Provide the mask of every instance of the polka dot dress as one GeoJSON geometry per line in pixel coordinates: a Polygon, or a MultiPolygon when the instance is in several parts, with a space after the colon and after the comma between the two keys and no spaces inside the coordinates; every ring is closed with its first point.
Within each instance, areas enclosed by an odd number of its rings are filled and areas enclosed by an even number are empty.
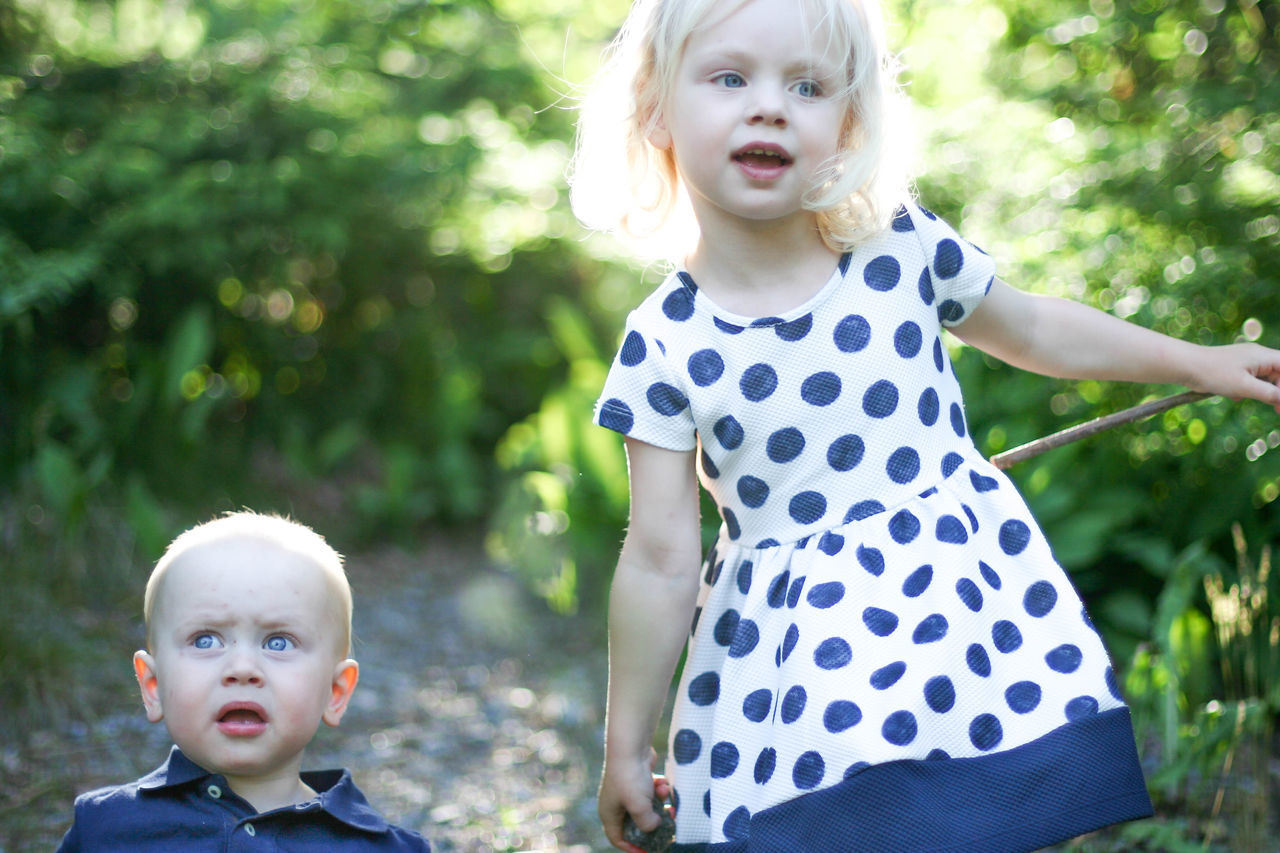
{"type": "Polygon", "coordinates": [[[700,481],[715,499],[724,523],[707,559],[673,720],[667,767],[678,801],[678,842],[741,840],[758,811],[834,785],[879,764],[907,759],[938,761],[989,755],[1033,742],[1060,727],[1122,705],[1109,659],[1075,592],[1011,482],[982,458],[970,441],[959,388],[939,335],[942,327],[960,322],[981,302],[995,274],[992,261],[926,210],[904,207],[881,236],[843,257],[827,285],[807,303],[780,317],[748,318],[724,312],[702,294],[688,273],[676,272],[632,313],[596,412],[597,423],[636,439],[672,450],[697,450],[700,481]]]}

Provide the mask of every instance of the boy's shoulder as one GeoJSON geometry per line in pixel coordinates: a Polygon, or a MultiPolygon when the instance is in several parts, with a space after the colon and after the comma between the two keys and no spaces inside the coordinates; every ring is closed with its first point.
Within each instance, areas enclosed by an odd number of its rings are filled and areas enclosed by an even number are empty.
{"type": "Polygon", "coordinates": [[[368,802],[347,770],[303,772],[303,779],[318,793],[316,799],[293,807],[260,814],[220,783],[222,778],[191,762],[176,746],[161,766],[133,782],[102,787],[79,795],[75,800],[74,821],[59,849],[59,853],[81,851],[127,849],[142,851],[181,851],[222,850],[237,831],[260,836],[288,833],[294,849],[324,851],[343,849],[419,853],[431,851],[428,842],[420,834],[389,824],[368,802]]]}

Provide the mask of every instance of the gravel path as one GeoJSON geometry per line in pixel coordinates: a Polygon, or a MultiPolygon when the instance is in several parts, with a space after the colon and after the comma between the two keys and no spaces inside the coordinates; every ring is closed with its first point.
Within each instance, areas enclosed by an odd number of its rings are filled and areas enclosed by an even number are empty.
{"type": "MultiPolygon", "coordinates": [[[[489,566],[478,549],[441,540],[411,554],[393,549],[348,559],[356,601],[355,634],[362,679],[341,727],[323,730],[310,749],[304,767],[348,766],[372,803],[394,822],[420,830],[442,853],[492,851],[592,852],[608,850],[595,818],[594,792],[600,760],[601,701],[605,666],[602,628],[590,617],[557,617],[546,612],[516,581],[489,566]]],[[[30,729],[0,745],[0,853],[51,852],[68,824],[72,799],[79,791],[138,777],[162,761],[170,745],[163,727],[147,724],[129,676],[128,649],[121,649],[119,672],[103,673],[108,698],[93,721],[30,729]]]]}

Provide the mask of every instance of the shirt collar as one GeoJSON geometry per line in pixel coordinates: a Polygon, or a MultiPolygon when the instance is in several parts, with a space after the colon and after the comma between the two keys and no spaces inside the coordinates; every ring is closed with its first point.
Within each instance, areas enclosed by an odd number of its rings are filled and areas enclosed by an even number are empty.
{"type": "MultiPolygon", "coordinates": [[[[316,804],[335,818],[355,828],[369,832],[381,833],[389,830],[389,824],[368,802],[355,784],[350,772],[344,768],[301,772],[301,780],[317,792],[317,797],[309,803],[298,804],[295,809],[305,809],[311,804],[316,804]]],[[[175,745],[171,750],[165,762],[153,771],[139,780],[139,789],[157,791],[168,788],[173,788],[206,778],[219,777],[192,761],[175,745]]]]}

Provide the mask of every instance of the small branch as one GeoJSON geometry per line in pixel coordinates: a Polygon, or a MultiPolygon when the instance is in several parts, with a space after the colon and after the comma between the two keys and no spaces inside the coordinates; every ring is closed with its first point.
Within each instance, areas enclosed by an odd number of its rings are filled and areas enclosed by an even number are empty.
{"type": "Polygon", "coordinates": [[[991,457],[990,461],[998,468],[1004,469],[1053,449],[1093,435],[1118,425],[1138,421],[1183,404],[1199,401],[1213,395],[1200,392],[1184,392],[1128,408],[1057,432],[991,457]]]}

